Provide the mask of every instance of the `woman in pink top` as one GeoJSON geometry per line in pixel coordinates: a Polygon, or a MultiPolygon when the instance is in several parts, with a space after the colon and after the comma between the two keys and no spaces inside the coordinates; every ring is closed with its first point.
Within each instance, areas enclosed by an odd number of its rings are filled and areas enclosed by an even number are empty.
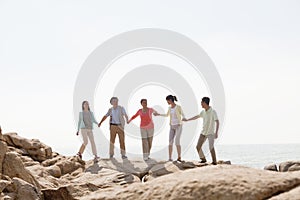
{"type": "Polygon", "coordinates": [[[142,109],[139,109],[135,115],[131,117],[131,118],[128,122],[128,124],[134,119],[139,116],[140,116],[141,119],[140,128],[142,138],[142,142],[143,154],[144,160],[148,160],[149,159],[150,151],[152,146],[152,142],[154,133],[154,124],[152,118],[152,114],[156,115],[158,113],[152,108],[148,108],[147,105],[147,99],[142,99],[141,101],[142,109]]]}

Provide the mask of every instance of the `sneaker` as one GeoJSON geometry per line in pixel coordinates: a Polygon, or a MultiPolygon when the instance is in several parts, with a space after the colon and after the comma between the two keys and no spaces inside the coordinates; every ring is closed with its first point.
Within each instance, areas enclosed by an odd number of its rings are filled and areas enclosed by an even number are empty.
{"type": "Polygon", "coordinates": [[[207,162],[206,159],[201,159],[200,163],[206,163],[207,162]]]}
{"type": "Polygon", "coordinates": [[[178,163],[179,162],[182,162],[181,157],[177,158],[178,163]]]}
{"type": "Polygon", "coordinates": [[[81,159],[82,159],[82,154],[78,152],[76,155],[77,156],[81,159]]]}
{"type": "Polygon", "coordinates": [[[122,155],[122,159],[127,159],[127,156],[126,155],[122,155]]]}
{"type": "Polygon", "coordinates": [[[217,165],[217,162],[213,162],[210,164],[214,165],[217,165]]]}

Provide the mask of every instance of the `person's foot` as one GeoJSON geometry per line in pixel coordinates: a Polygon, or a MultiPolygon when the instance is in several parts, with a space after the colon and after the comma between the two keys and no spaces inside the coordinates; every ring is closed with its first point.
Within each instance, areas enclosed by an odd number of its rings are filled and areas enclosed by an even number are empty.
{"type": "Polygon", "coordinates": [[[126,155],[122,155],[122,159],[127,159],[127,156],[126,155]]]}
{"type": "Polygon", "coordinates": [[[149,157],[145,157],[144,159],[143,157],[144,161],[148,161],[149,159],[149,157]]]}
{"type": "Polygon", "coordinates": [[[169,158],[168,161],[172,162],[174,160],[171,158],[169,158]]]}
{"type": "Polygon", "coordinates": [[[76,155],[81,159],[82,159],[82,155],[79,151],[76,155]]]}
{"type": "Polygon", "coordinates": [[[200,163],[206,163],[208,161],[205,159],[201,159],[200,163]]]}
{"type": "Polygon", "coordinates": [[[94,161],[96,161],[100,159],[100,157],[99,156],[95,156],[94,159],[94,161]]]}
{"type": "Polygon", "coordinates": [[[109,157],[111,160],[114,156],[115,155],[110,155],[109,157]]]}
{"type": "Polygon", "coordinates": [[[177,160],[178,162],[182,162],[181,157],[178,157],[177,160]]]}
{"type": "Polygon", "coordinates": [[[210,164],[214,165],[217,165],[217,162],[213,162],[210,164]]]}

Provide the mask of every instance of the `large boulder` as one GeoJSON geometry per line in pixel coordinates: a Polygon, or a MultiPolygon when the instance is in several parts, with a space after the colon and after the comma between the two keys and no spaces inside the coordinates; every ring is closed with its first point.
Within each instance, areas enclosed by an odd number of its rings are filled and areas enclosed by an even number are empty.
{"type": "Polygon", "coordinates": [[[283,162],[279,164],[279,170],[280,172],[295,171],[300,171],[300,161],[286,161],[288,162],[283,162]]]}
{"type": "Polygon", "coordinates": [[[22,179],[27,182],[31,184],[40,192],[40,186],[39,184],[30,172],[30,171],[25,168],[21,159],[18,155],[17,153],[9,152],[8,151],[5,155],[5,157],[3,163],[3,174],[11,178],[17,177],[18,178],[22,179]]]}
{"type": "Polygon", "coordinates": [[[280,173],[232,165],[219,165],[215,166],[209,166],[182,171],[177,172],[156,178],[143,184],[133,184],[121,190],[116,190],[112,191],[108,190],[97,191],[81,199],[89,200],[96,199],[115,199],[115,198],[127,200],[134,199],[199,199],[216,200],[214,199],[222,200],[243,199],[247,200],[266,199],[276,195],[285,191],[288,191],[300,185],[300,172],[280,173]]]}
{"type": "Polygon", "coordinates": [[[22,154],[27,154],[33,159],[37,161],[41,162],[52,157],[52,148],[40,142],[39,140],[35,139],[31,139],[31,140],[24,138],[20,136],[16,133],[5,133],[7,134],[3,134],[4,139],[7,143],[10,146],[15,147],[19,149],[23,150],[24,153],[22,154]]]}
{"type": "Polygon", "coordinates": [[[0,176],[2,173],[2,166],[5,155],[7,151],[7,146],[6,142],[0,140],[0,176]]]}
{"type": "Polygon", "coordinates": [[[14,177],[12,180],[11,184],[6,187],[5,189],[7,193],[13,193],[16,200],[17,199],[35,200],[39,200],[42,199],[42,193],[39,191],[37,189],[34,185],[30,184],[27,182],[19,178],[14,177]]]}

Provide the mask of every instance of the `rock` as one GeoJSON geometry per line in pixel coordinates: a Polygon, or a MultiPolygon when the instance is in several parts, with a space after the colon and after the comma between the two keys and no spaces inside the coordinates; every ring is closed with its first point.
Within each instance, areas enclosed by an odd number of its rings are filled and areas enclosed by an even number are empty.
{"type": "Polygon", "coordinates": [[[283,162],[279,164],[279,171],[282,172],[292,171],[296,171],[300,170],[300,161],[286,161],[288,162],[283,162]]]}
{"type": "Polygon", "coordinates": [[[52,165],[54,166],[50,166],[46,169],[48,173],[52,176],[57,178],[61,177],[62,173],[61,174],[61,169],[56,165],[52,165]]]}
{"type": "Polygon", "coordinates": [[[216,166],[209,166],[182,171],[178,171],[174,173],[159,177],[142,184],[138,183],[134,183],[120,190],[116,190],[112,191],[108,190],[96,191],[85,197],[86,200],[99,199],[113,199],[117,197],[120,199],[172,199],[218,199],[222,200],[243,199],[255,200],[258,199],[266,199],[284,191],[288,191],[300,185],[300,172],[288,173],[283,174],[269,171],[249,168],[240,166],[230,165],[218,165],[216,166]]]}
{"type": "Polygon", "coordinates": [[[264,170],[277,171],[278,171],[277,166],[276,164],[270,164],[272,165],[268,165],[264,167],[264,170]]]}
{"type": "Polygon", "coordinates": [[[44,189],[42,190],[44,199],[47,200],[55,199],[64,200],[71,200],[75,199],[73,197],[68,190],[69,189],[65,186],[58,188],[54,188],[44,189]]]}
{"type": "Polygon", "coordinates": [[[74,172],[76,170],[79,168],[84,168],[85,166],[85,162],[78,158],[79,157],[74,156],[73,157],[69,157],[63,160],[61,160],[54,165],[58,166],[60,168],[61,172],[62,175],[74,172]]]}
{"type": "Polygon", "coordinates": [[[40,142],[39,140],[35,139],[31,139],[31,140],[21,137],[16,133],[7,133],[3,135],[4,139],[10,147],[11,146],[20,149],[22,149],[23,153],[21,154],[28,154],[33,160],[41,162],[52,157],[52,149],[48,146],[40,142]]]}
{"type": "Polygon", "coordinates": [[[289,191],[284,192],[269,199],[270,200],[296,200],[300,199],[299,196],[300,198],[300,186],[297,187],[289,191]]]}
{"type": "Polygon", "coordinates": [[[30,184],[23,180],[15,177],[15,178],[12,179],[12,181],[11,185],[6,187],[6,190],[15,194],[15,198],[18,199],[34,200],[38,200],[42,198],[41,194],[37,189],[36,187],[31,184],[30,184]]]}
{"type": "Polygon", "coordinates": [[[2,168],[4,157],[7,151],[7,146],[6,142],[2,141],[0,141],[0,174],[2,174],[2,168]]]}
{"type": "Polygon", "coordinates": [[[27,182],[31,184],[40,192],[40,186],[39,184],[33,176],[25,167],[22,162],[21,158],[18,155],[18,154],[11,152],[7,152],[5,155],[5,157],[3,163],[3,174],[8,176],[11,178],[17,177],[18,178],[22,179],[27,182]]]}
{"type": "Polygon", "coordinates": [[[4,189],[10,184],[10,181],[2,180],[0,180],[0,195],[4,189]]]}

